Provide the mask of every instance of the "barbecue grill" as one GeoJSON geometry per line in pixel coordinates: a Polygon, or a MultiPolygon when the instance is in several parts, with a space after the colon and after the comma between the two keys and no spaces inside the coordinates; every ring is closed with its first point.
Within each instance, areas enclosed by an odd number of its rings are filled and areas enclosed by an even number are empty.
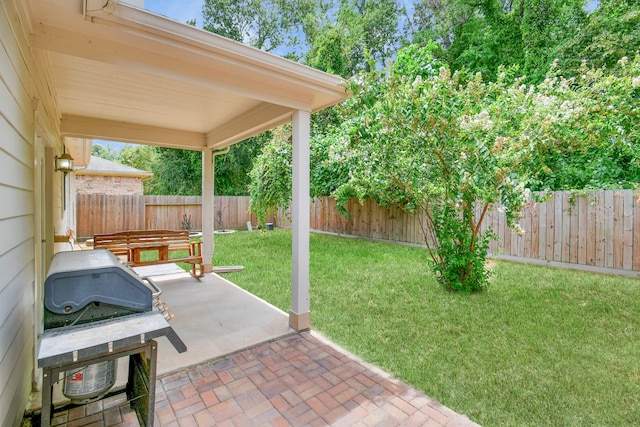
{"type": "Polygon", "coordinates": [[[53,256],[44,287],[44,331],[39,342],[38,365],[44,369],[43,388],[42,425],[49,426],[53,408],[51,400],[53,385],[60,381],[60,374],[64,373],[63,393],[75,403],[85,403],[102,398],[115,382],[115,359],[129,355],[129,374],[126,392],[142,425],[153,425],[157,344],[153,339],[165,335],[179,353],[186,351],[185,345],[168,323],[172,315],[160,298],[161,291],[150,278],[142,278],[108,250],[84,251],[62,252],[53,256]]]}

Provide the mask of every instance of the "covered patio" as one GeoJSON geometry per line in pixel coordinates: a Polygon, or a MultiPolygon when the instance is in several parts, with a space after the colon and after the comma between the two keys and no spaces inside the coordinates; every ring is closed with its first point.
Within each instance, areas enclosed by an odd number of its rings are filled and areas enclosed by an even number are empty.
{"type": "MultiPolygon", "coordinates": [[[[30,0],[29,41],[49,65],[60,116],[60,130],[63,142],[61,152],[67,152],[74,158],[76,167],[87,166],[92,139],[108,140],[200,151],[203,159],[202,182],[203,207],[202,223],[204,271],[211,272],[214,247],[214,177],[215,157],[227,152],[229,146],[285,123],[291,123],[293,152],[293,199],[292,203],[293,251],[292,301],[288,324],[297,331],[311,328],[311,314],[308,293],[309,173],[310,114],[348,98],[342,79],[153,13],[127,3],[143,5],[142,1],[96,0],[78,0],[62,2],[51,0],[30,0]]],[[[72,209],[67,209],[54,226],[58,236],[68,228],[74,229],[73,198],[68,199],[72,209]]]]}

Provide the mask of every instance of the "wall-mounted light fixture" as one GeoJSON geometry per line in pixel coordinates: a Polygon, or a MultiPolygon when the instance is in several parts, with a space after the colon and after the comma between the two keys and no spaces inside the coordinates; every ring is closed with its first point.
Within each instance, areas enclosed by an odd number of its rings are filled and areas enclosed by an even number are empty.
{"type": "Polygon", "coordinates": [[[74,171],[73,164],[73,159],[68,153],[64,153],[60,156],[55,156],[55,170],[66,173],[72,172],[74,171]]]}

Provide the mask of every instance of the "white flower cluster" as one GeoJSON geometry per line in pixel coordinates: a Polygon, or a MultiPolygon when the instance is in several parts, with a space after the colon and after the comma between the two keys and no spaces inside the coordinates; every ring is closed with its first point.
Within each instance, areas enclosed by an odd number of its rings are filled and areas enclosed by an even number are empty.
{"type": "Polygon", "coordinates": [[[634,77],[632,80],[632,87],[635,88],[640,87],[640,76],[638,77],[634,77]]]}
{"type": "Polygon", "coordinates": [[[467,115],[463,116],[460,123],[460,127],[464,130],[469,131],[482,131],[486,132],[492,129],[494,124],[490,118],[489,113],[485,110],[476,115],[471,116],[467,115]]]}
{"type": "Polygon", "coordinates": [[[525,230],[522,228],[520,224],[514,224],[513,229],[512,227],[513,233],[513,234],[517,236],[521,236],[525,234],[525,230]]]}
{"type": "Polygon", "coordinates": [[[443,66],[444,67],[440,67],[439,71],[439,75],[440,79],[445,81],[450,80],[451,76],[451,72],[450,69],[447,68],[443,66]]]}
{"type": "Polygon", "coordinates": [[[573,101],[565,100],[562,104],[557,112],[564,120],[568,120],[572,118],[577,117],[584,112],[584,107],[577,105],[573,101]]]}

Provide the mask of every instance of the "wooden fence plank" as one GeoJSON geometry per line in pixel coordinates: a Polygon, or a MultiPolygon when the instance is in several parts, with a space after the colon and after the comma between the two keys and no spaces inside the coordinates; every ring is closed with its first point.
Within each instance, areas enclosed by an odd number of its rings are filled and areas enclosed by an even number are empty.
{"type": "Polygon", "coordinates": [[[531,198],[528,199],[525,205],[523,217],[524,223],[524,240],[523,238],[524,246],[522,256],[526,258],[531,258],[531,235],[532,237],[531,228],[531,218],[533,215],[533,203],[531,203],[531,198]]]}
{"type": "Polygon", "coordinates": [[[605,255],[604,260],[604,266],[610,268],[614,268],[614,244],[613,240],[614,232],[614,190],[605,190],[604,195],[605,201],[603,215],[603,235],[605,255]]]}
{"type": "Polygon", "coordinates": [[[546,245],[547,233],[547,209],[548,205],[546,201],[538,201],[539,209],[539,240],[538,259],[546,259],[546,245]]]}
{"type": "Polygon", "coordinates": [[[557,261],[562,261],[562,257],[563,247],[562,243],[563,221],[563,192],[559,191],[554,193],[553,199],[554,209],[554,217],[551,226],[553,229],[553,256],[552,260],[557,261]]]}
{"type": "Polygon", "coordinates": [[[531,244],[531,249],[530,258],[537,259],[539,255],[539,204],[532,198],[530,198],[530,210],[531,224],[530,228],[531,244]]]}
{"type": "Polygon", "coordinates": [[[634,205],[633,236],[633,270],[635,271],[640,270],[640,194],[634,194],[633,201],[634,205]]]}
{"type": "Polygon", "coordinates": [[[570,229],[568,233],[568,237],[569,241],[568,245],[569,249],[569,257],[568,262],[576,264],[578,261],[579,244],[580,228],[579,230],[580,213],[578,205],[577,197],[573,196],[569,194],[566,201],[568,205],[569,223],[570,229]]]}
{"type": "Polygon", "coordinates": [[[596,266],[597,238],[597,209],[598,197],[596,191],[589,196],[587,207],[587,265],[596,266]]]}
{"type": "Polygon", "coordinates": [[[596,194],[596,262],[595,266],[604,266],[605,262],[606,252],[605,238],[606,234],[606,222],[604,217],[605,211],[605,196],[604,191],[598,191],[596,194]]]}
{"type": "Polygon", "coordinates": [[[546,239],[545,260],[554,260],[555,234],[555,227],[554,223],[555,215],[555,198],[552,196],[547,202],[547,207],[546,228],[547,234],[546,239]]]}
{"type": "Polygon", "coordinates": [[[622,190],[623,206],[623,228],[622,232],[623,234],[622,241],[623,239],[622,268],[626,270],[631,270],[633,267],[633,237],[634,233],[633,226],[633,218],[634,196],[632,190],[622,190]]]}
{"type": "Polygon", "coordinates": [[[577,263],[583,265],[587,265],[587,240],[588,232],[587,234],[588,212],[588,199],[583,196],[577,197],[578,225],[578,230],[577,228],[578,236],[577,263]]]}
{"type": "Polygon", "coordinates": [[[562,220],[562,226],[559,232],[556,226],[556,231],[559,235],[561,250],[561,256],[560,258],[562,262],[570,262],[571,242],[571,218],[572,212],[570,204],[571,197],[570,192],[566,191],[562,192],[562,204],[561,208],[562,220]]]}
{"type": "Polygon", "coordinates": [[[612,237],[613,251],[613,268],[623,269],[624,231],[624,201],[621,192],[616,191],[613,195],[613,233],[612,237]]]}

